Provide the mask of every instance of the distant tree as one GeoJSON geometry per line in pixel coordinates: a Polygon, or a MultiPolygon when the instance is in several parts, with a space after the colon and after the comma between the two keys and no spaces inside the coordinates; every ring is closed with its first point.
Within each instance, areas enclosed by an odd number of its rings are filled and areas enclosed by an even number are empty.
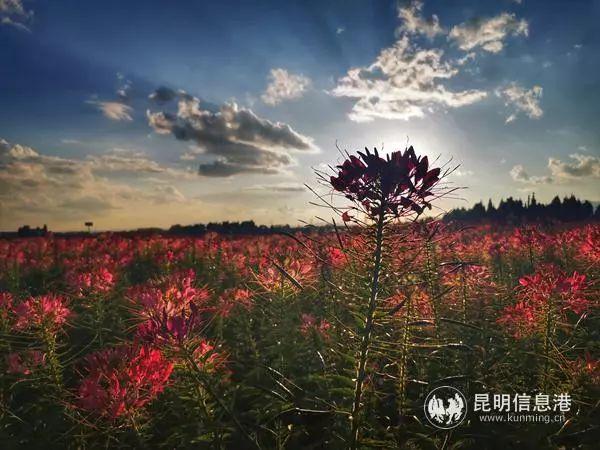
{"type": "Polygon", "coordinates": [[[593,206],[590,202],[586,200],[586,201],[582,203],[581,208],[582,219],[588,219],[592,218],[594,214],[594,210],[593,206]]]}
{"type": "Polygon", "coordinates": [[[28,225],[23,226],[18,228],[17,233],[18,237],[27,237],[46,236],[48,233],[48,229],[45,224],[41,229],[40,227],[32,228],[28,225]]]}
{"type": "Polygon", "coordinates": [[[549,217],[554,218],[560,220],[561,216],[562,204],[560,199],[557,194],[553,199],[549,205],[548,204],[548,209],[549,217]]]}
{"type": "Polygon", "coordinates": [[[486,213],[485,207],[484,207],[482,202],[480,201],[474,205],[472,209],[474,218],[477,219],[483,219],[485,216],[485,211],[486,213]]]}
{"type": "Polygon", "coordinates": [[[588,220],[594,218],[600,218],[600,206],[594,211],[593,205],[588,201],[581,201],[573,195],[566,197],[562,200],[556,195],[547,206],[538,202],[533,192],[527,199],[525,205],[522,200],[511,197],[500,200],[497,209],[490,198],[485,209],[481,200],[468,209],[463,207],[452,210],[445,216],[445,220],[450,220],[470,222],[476,222],[487,220],[504,223],[516,223],[524,221],[575,221],[588,220]]]}

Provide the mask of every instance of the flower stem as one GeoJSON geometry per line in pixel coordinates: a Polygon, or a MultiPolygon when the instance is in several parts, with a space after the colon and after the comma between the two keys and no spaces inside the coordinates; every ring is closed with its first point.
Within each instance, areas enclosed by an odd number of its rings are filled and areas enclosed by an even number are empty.
{"type": "Polygon", "coordinates": [[[551,342],[553,327],[553,299],[550,295],[546,308],[546,317],[544,335],[544,346],[543,351],[544,361],[544,365],[542,377],[542,391],[545,392],[548,387],[549,373],[550,367],[549,363],[551,342]]]}
{"type": "Polygon", "coordinates": [[[212,387],[210,382],[206,380],[202,371],[197,365],[192,353],[186,350],[185,349],[184,354],[187,364],[191,368],[195,378],[203,388],[233,421],[236,427],[249,442],[253,444],[253,447],[260,449],[260,446],[256,440],[250,435],[234,413],[229,409],[220,396],[212,387]]]}
{"type": "Polygon", "coordinates": [[[44,329],[42,332],[42,336],[45,346],[50,374],[50,376],[55,388],[60,391],[62,388],[62,369],[57,354],[56,335],[50,330],[44,329]]]}
{"type": "Polygon", "coordinates": [[[398,365],[398,400],[399,412],[403,415],[405,406],[407,375],[407,362],[411,336],[410,329],[410,324],[412,312],[412,304],[410,294],[407,297],[407,302],[405,306],[405,314],[402,329],[401,353],[398,365]]]}
{"type": "Polygon", "coordinates": [[[385,209],[382,203],[376,227],[376,243],[374,257],[373,275],[370,293],[369,305],[365,321],[365,326],[363,331],[358,363],[354,394],[354,398],[351,413],[351,441],[350,448],[353,450],[357,449],[359,434],[360,422],[359,418],[361,407],[364,383],[366,376],[366,365],[373,327],[379,289],[379,279],[382,261],[383,234],[385,222],[385,209]]]}

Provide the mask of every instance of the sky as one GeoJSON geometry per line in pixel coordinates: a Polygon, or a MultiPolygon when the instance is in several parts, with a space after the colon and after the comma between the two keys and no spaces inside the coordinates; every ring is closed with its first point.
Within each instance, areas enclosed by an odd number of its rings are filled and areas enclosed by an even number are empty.
{"type": "Polygon", "coordinates": [[[304,185],[317,186],[314,170],[342,162],[338,148],[351,151],[375,147],[387,153],[413,145],[417,153],[461,165],[448,180],[461,188],[458,199],[447,199],[437,205],[443,209],[512,196],[525,198],[533,192],[540,201],[570,194],[600,202],[600,32],[600,0],[514,0],[392,1],[380,0],[226,1],[154,1],[0,0],[0,230],[13,230],[24,224],[59,230],[81,230],[85,221],[93,221],[96,229],[118,229],[252,219],[261,224],[296,224],[327,213],[310,204],[316,198],[304,185]]]}

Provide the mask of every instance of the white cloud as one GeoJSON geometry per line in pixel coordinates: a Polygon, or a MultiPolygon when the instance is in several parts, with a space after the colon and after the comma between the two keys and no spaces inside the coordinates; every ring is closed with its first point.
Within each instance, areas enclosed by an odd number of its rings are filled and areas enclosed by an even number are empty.
{"type": "Polygon", "coordinates": [[[307,91],[311,84],[311,80],[307,77],[290,73],[287,70],[280,68],[270,70],[269,83],[265,91],[261,97],[264,103],[274,106],[284,101],[298,99],[307,91]]]}
{"type": "Polygon", "coordinates": [[[473,176],[474,174],[474,172],[470,170],[465,170],[457,169],[452,172],[452,176],[453,175],[457,177],[473,176]]]}
{"type": "Polygon", "coordinates": [[[205,176],[224,177],[242,173],[256,173],[271,174],[280,173],[294,162],[287,151],[309,152],[317,150],[309,137],[300,134],[284,123],[274,122],[258,117],[252,110],[240,107],[234,103],[224,103],[217,113],[201,108],[199,99],[179,91],[176,113],[166,111],[160,112],[147,112],[149,124],[157,134],[171,134],[178,140],[193,142],[197,148],[196,152],[201,152],[206,156],[216,158],[212,161],[199,164],[199,173],[205,176]]]}
{"type": "Polygon", "coordinates": [[[571,162],[564,162],[556,158],[549,158],[547,167],[552,175],[540,176],[530,176],[522,165],[515,165],[510,172],[511,176],[515,181],[528,184],[565,183],[571,181],[582,180],[588,178],[600,178],[600,157],[575,153],[568,156],[571,162]]]}
{"type": "Polygon", "coordinates": [[[106,118],[116,121],[133,121],[131,114],[133,112],[133,108],[125,104],[120,102],[108,101],[102,101],[90,100],[86,103],[96,106],[99,111],[101,111],[106,118]]]}
{"type": "Polygon", "coordinates": [[[421,49],[411,44],[406,34],[391,47],[382,50],[375,62],[368,66],[350,69],[347,75],[338,80],[337,85],[330,93],[335,96],[357,99],[349,116],[354,121],[370,121],[377,118],[409,120],[414,117],[424,117],[426,113],[437,109],[456,108],[477,102],[486,97],[487,93],[480,90],[450,91],[438,80],[451,79],[459,73],[457,65],[442,60],[444,53],[442,49],[421,49]]]}
{"type": "Polygon", "coordinates": [[[184,177],[185,172],[176,170],[162,165],[156,161],[148,158],[144,153],[131,151],[117,148],[110,152],[98,155],[88,155],[85,161],[89,164],[91,169],[96,173],[106,173],[165,174],[169,174],[175,171],[177,176],[184,177]]]}
{"type": "Polygon", "coordinates": [[[118,82],[119,82],[119,86],[116,93],[118,97],[121,102],[126,102],[130,100],[133,85],[132,81],[129,80],[120,72],[116,74],[118,82]]]}
{"type": "Polygon", "coordinates": [[[268,184],[263,184],[250,186],[245,189],[251,191],[262,191],[276,193],[295,193],[302,192],[306,191],[306,187],[299,183],[282,182],[284,183],[268,184]]]}
{"type": "Polygon", "coordinates": [[[456,42],[460,49],[469,51],[479,47],[484,50],[491,53],[499,53],[503,48],[505,39],[509,36],[528,35],[528,25],[527,21],[523,19],[519,20],[513,13],[503,13],[495,17],[478,19],[453,27],[449,34],[449,39],[456,42]]]}
{"type": "Polygon", "coordinates": [[[523,113],[532,119],[538,119],[542,117],[543,111],[539,104],[543,93],[542,87],[536,85],[528,90],[515,83],[512,83],[507,86],[497,91],[496,95],[503,98],[507,107],[511,108],[514,111],[507,117],[505,122],[509,123],[517,119],[519,113],[523,113]]]}
{"type": "Polygon", "coordinates": [[[11,26],[24,31],[30,32],[30,29],[28,25],[31,21],[34,13],[25,9],[22,0],[0,0],[0,24],[11,26]]]}
{"type": "Polygon", "coordinates": [[[170,180],[180,180],[188,175],[198,177],[195,174],[162,166],[138,154],[121,154],[113,152],[105,155],[90,156],[86,159],[71,159],[55,156],[44,155],[29,147],[17,144],[12,144],[0,138],[0,208],[25,214],[39,214],[70,217],[93,212],[99,213],[110,210],[128,208],[132,205],[181,202],[186,200],[182,193],[170,184],[170,180]],[[127,172],[129,181],[136,177],[136,188],[113,176],[127,172]],[[149,176],[155,177],[151,184],[149,176]]]}
{"type": "Polygon", "coordinates": [[[83,144],[83,141],[76,139],[68,138],[64,138],[60,140],[61,143],[67,145],[79,145],[83,144]]]}
{"type": "Polygon", "coordinates": [[[438,16],[434,14],[429,20],[422,17],[423,2],[416,0],[405,6],[399,6],[398,11],[398,17],[403,21],[402,25],[398,28],[398,32],[412,34],[422,34],[431,39],[439,34],[443,34],[444,30],[440,25],[438,16]]]}
{"type": "Polygon", "coordinates": [[[548,167],[553,175],[558,178],[570,179],[585,178],[585,177],[600,178],[600,157],[589,155],[584,155],[575,153],[568,156],[574,161],[570,162],[562,162],[561,160],[554,158],[549,158],[548,167]]]}
{"type": "Polygon", "coordinates": [[[12,144],[5,140],[0,137],[0,164],[8,160],[17,160],[37,157],[38,153],[30,147],[17,144],[12,144]]]}
{"type": "Polygon", "coordinates": [[[553,181],[551,177],[547,176],[531,176],[525,169],[522,165],[516,165],[511,169],[510,174],[513,180],[521,183],[530,184],[545,184],[550,183],[553,181]]]}
{"type": "Polygon", "coordinates": [[[180,160],[185,161],[193,161],[197,159],[197,155],[195,153],[191,152],[185,152],[180,156],[180,160]]]}

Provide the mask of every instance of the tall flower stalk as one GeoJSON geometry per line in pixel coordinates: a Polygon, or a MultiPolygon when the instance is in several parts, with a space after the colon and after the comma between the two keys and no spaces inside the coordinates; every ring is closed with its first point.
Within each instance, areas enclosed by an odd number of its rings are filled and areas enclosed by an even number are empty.
{"type": "Polygon", "coordinates": [[[381,282],[383,278],[386,234],[393,222],[401,218],[410,218],[414,220],[423,213],[425,208],[431,208],[430,200],[436,196],[432,191],[440,180],[440,168],[429,169],[428,157],[418,157],[410,146],[407,150],[393,152],[385,158],[381,157],[376,148],[372,154],[367,148],[365,153],[358,152],[358,156],[350,155],[337,169],[336,174],[328,180],[333,189],[352,202],[351,206],[343,210],[342,219],[346,222],[351,222],[367,228],[373,246],[370,255],[369,272],[370,284],[363,326],[357,332],[359,343],[356,360],[356,374],[350,414],[350,432],[349,447],[354,450],[359,446],[365,386],[368,375],[369,352],[372,345],[377,319],[378,300],[382,289],[381,282]],[[354,217],[356,213],[364,216],[365,220],[354,217]]]}
{"type": "Polygon", "coordinates": [[[381,265],[385,216],[383,208],[382,207],[376,226],[376,238],[372,279],[370,294],[369,305],[365,321],[365,325],[360,346],[360,352],[358,361],[356,381],[354,391],[354,396],[351,413],[351,448],[356,448],[358,441],[358,436],[360,423],[359,418],[364,383],[366,376],[366,369],[367,359],[371,341],[379,290],[379,278],[381,270],[381,265]]]}

